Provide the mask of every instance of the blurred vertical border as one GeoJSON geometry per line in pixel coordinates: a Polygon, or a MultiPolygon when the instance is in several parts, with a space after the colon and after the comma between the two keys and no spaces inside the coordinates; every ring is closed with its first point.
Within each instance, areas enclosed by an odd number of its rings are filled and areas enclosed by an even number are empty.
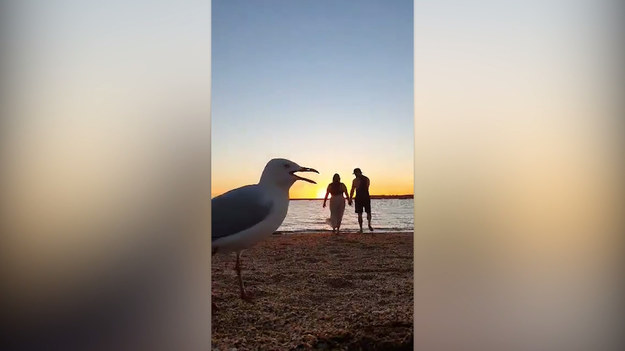
{"type": "Polygon", "coordinates": [[[415,350],[622,350],[623,244],[623,87],[623,32],[623,3],[611,0],[537,1],[414,1],[415,119],[415,350]]]}
{"type": "Polygon", "coordinates": [[[210,350],[210,114],[211,82],[211,1],[111,1],[99,2],[70,0],[32,1],[1,0],[0,11],[1,100],[0,156],[1,222],[0,255],[3,350],[210,350]]]}

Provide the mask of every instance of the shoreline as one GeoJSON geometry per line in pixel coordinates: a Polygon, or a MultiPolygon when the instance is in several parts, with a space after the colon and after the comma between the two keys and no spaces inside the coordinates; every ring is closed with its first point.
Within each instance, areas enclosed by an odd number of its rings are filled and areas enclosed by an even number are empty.
{"type": "MultiPolygon", "coordinates": [[[[314,230],[306,229],[301,230],[281,231],[277,231],[271,234],[274,235],[282,235],[303,234],[307,235],[326,234],[332,234],[332,229],[318,229],[314,230]]],[[[363,231],[362,235],[375,234],[413,234],[415,229],[390,229],[377,229],[372,232],[366,229],[363,231]]],[[[342,229],[339,235],[346,234],[360,234],[358,229],[348,229],[346,230],[342,229]]]]}
{"type": "Polygon", "coordinates": [[[311,350],[321,348],[337,350],[352,349],[377,349],[413,350],[413,232],[375,232],[334,234],[320,231],[307,231],[296,235],[276,234],[244,252],[241,257],[242,272],[247,291],[253,295],[253,302],[240,300],[236,274],[234,270],[235,254],[216,254],[212,260],[212,284],[213,300],[219,308],[212,313],[212,350],[249,349],[311,350]]]}
{"type": "MultiPolygon", "coordinates": [[[[376,200],[383,199],[381,200],[390,199],[414,199],[414,196],[411,194],[407,195],[370,195],[371,200],[376,200]]],[[[293,200],[297,201],[302,200],[322,200],[325,198],[291,198],[288,200],[293,200]]]]}

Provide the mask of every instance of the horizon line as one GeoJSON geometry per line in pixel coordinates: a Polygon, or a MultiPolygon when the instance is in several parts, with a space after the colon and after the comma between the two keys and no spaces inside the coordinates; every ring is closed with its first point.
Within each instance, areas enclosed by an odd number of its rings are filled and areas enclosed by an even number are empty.
{"type": "MultiPolygon", "coordinates": [[[[399,197],[408,198],[414,198],[414,194],[403,194],[393,195],[387,194],[383,194],[381,195],[370,195],[370,198],[374,199],[375,198],[395,198],[399,197]]],[[[316,200],[318,199],[323,201],[324,197],[298,197],[296,198],[289,198],[289,200],[316,200]]]]}

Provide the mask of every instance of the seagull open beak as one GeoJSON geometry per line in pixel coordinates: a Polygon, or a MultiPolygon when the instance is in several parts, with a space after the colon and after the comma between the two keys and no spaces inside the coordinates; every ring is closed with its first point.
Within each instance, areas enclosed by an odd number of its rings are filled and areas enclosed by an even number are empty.
{"type": "Polygon", "coordinates": [[[296,179],[306,181],[311,183],[316,184],[316,182],[312,180],[296,175],[295,172],[313,172],[318,174],[320,173],[316,170],[311,168],[304,167],[300,167],[298,170],[289,172],[292,176],[293,175],[296,179]]]}

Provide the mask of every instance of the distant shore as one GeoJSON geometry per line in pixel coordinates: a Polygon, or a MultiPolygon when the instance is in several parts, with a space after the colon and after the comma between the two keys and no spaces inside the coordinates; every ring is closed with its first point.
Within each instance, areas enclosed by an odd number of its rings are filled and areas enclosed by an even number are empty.
{"type": "Polygon", "coordinates": [[[212,260],[212,274],[213,300],[219,308],[212,313],[212,350],[274,349],[278,350],[307,349],[330,349],[413,350],[413,233],[358,234],[352,233],[336,235],[330,233],[310,232],[297,235],[274,235],[242,254],[243,277],[247,288],[254,296],[253,303],[240,300],[234,265],[234,255],[215,255],[212,260]]]}

